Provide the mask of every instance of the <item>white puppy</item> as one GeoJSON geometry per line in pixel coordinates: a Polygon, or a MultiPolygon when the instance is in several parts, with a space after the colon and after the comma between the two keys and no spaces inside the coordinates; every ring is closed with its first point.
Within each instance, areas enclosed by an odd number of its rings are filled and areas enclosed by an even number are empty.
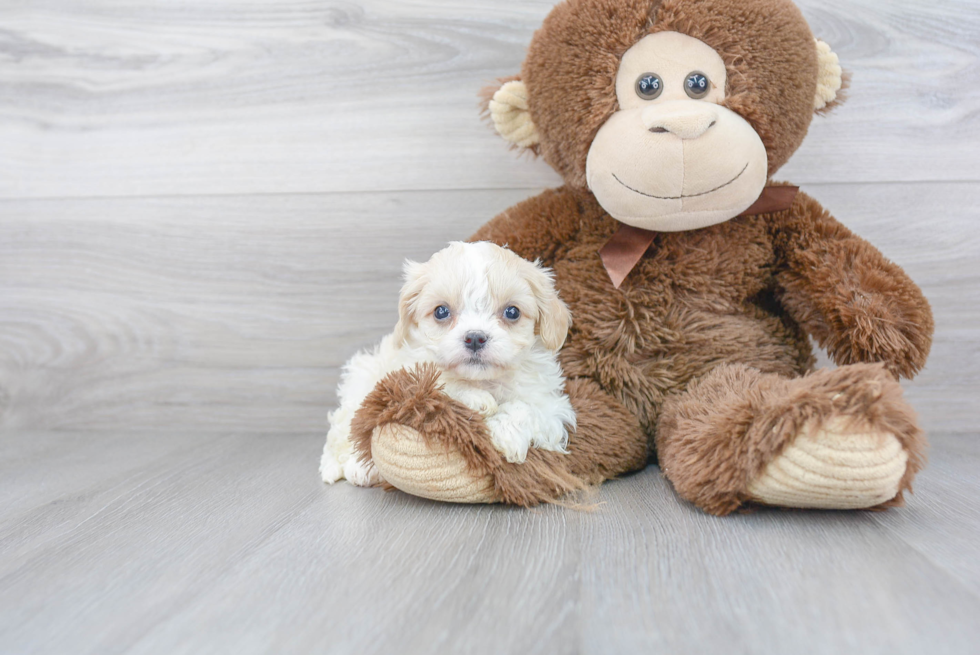
{"type": "Polygon", "coordinates": [[[437,365],[446,394],[485,416],[493,445],[511,462],[524,462],[529,446],[564,452],[570,429],[575,430],[575,415],[564,389],[564,379],[555,354],[564,342],[572,318],[566,306],[558,297],[549,271],[489,242],[468,243],[454,242],[424,263],[405,262],[405,282],[399,299],[399,320],[393,332],[371,351],[360,351],[345,365],[338,391],[339,408],[329,415],[330,426],[320,466],[324,481],[331,483],[343,478],[362,487],[380,482],[374,463],[359,461],[352,454],[350,431],[353,415],[377,383],[388,373],[426,361],[437,365]]]}

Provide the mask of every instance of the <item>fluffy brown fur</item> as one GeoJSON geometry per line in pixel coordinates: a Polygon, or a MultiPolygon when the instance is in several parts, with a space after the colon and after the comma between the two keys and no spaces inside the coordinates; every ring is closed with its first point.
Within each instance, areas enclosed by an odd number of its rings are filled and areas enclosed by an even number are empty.
{"type": "Polygon", "coordinates": [[[895,381],[884,372],[910,377],[924,366],[934,326],[927,301],[906,274],[801,192],[790,210],[738,218],[698,230],[657,234],[649,250],[618,289],[614,289],[597,253],[618,227],[583,184],[586,155],[596,131],[617,107],[613,85],[620,56],[644,34],[669,28],[699,38],[719,51],[729,68],[727,106],[748,119],[767,146],[771,173],[784,163],[801,142],[810,123],[817,71],[813,38],[797,8],[786,0],[572,0],[558,5],[534,37],[522,73],[529,95],[529,107],[542,139],[539,151],[568,183],[508,209],[471,237],[507,245],[524,258],[539,259],[554,270],[556,285],[575,318],[560,357],[579,422],[566,455],[532,450],[525,465],[510,465],[492,448],[480,417],[437,392],[431,374],[400,372],[379,385],[356,421],[360,451],[368,457],[373,427],[393,420],[416,428],[422,436],[461,451],[475,474],[493,476],[501,501],[530,505],[643,466],[649,454],[658,453],[666,473],[680,494],[711,513],[728,513],[746,501],[748,484],[807,422],[843,418],[858,427],[895,433],[910,455],[902,490],[907,489],[923,461],[925,441],[895,381]],[[813,335],[842,368],[807,375],[814,363],[807,335],[813,335]]]}
{"type": "Polygon", "coordinates": [[[775,270],[779,289],[779,300],[791,316],[827,350],[836,363],[883,362],[893,374],[910,378],[924,366],[930,349],[934,325],[930,307],[918,288],[897,265],[889,261],[875,248],[840,224],[813,199],[800,193],[792,212],[776,217],[770,228],[778,257],[775,270]]]}
{"type": "Polygon", "coordinates": [[[650,30],[657,1],[648,0],[594,0],[590,2],[563,2],[554,8],[532,40],[520,76],[527,87],[530,114],[541,136],[540,155],[572,185],[585,188],[585,163],[589,147],[600,127],[618,108],[615,90],[615,78],[622,55],[650,30]]]}
{"type": "Polygon", "coordinates": [[[814,37],[800,11],[793,3],[779,0],[664,0],[657,11],[654,31],[678,31],[705,42],[722,55],[728,72],[725,106],[744,117],[759,134],[767,149],[770,175],[782,167],[803,141],[811,121],[818,69],[814,37]]]}
{"type": "Polygon", "coordinates": [[[383,379],[365,400],[352,421],[352,440],[355,454],[363,460],[371,459],[371,439],[375,428],[388,423],[396,423],[413,428],[426,442],[454,450],[462,455],[472,475],[477,478],[493,477],[496,497],[500,502],[528,506],[560,497],[570,492],[585,489],[587,480],[567,469],[565,458],[558,452],[530,449],[524,464],[510,463],[494,448],[482,418],[472,410],[443,394],[438,383],[438,371],[431,365],[422,365],[411,371],[405,370],[396,371],[383,379]]]}
{"type": "Polygon", "coordinates": [[[729,72],[724,105],[746,118],[758,132],[768,150],[770,175],[783,165],[802,142],[810,124],[817,77],[817,60],[811,31],[796,6],[783,0],[594,0],[590,2],[563,2],[555,7],[533,39],[520,76],[528,88],[530,114],[541,135],[540,153],[572,186],[585,187],[585,164],[588,150],[598,130],[618,108],[614,83],[622,54],[646,34],[664,31],[678,31],[707,43],[722,55],[729,72]]]}
{"type": "MultiPolygon", "coordinates": [[[[564,188],[543,193],[505,212],[479,230],[472,238],[505,243],[524,257],[539,257],[555,270],[556,286],[576,318],[560,358],[567,377],[593,380],[608,396],[603,403],[625,407],[637,420],[650,440],[664,428],[660,414],[668,396],[683,396],[692,381],[710,377],[727,364],[749,372],[770,386],[756,391],[775,403],[775,388],[795,391],[823,379],[818,375],[790,387],[784,386],[811,369],[813,358],[803,325],[822,341],[839,364],[879,360],[890,370],[909,377],[923,365],[933,327],[928,304],[908,277],[870,245],[839,224],[812,199],[800,192],[790,211],[744,217],[695,231],[658,234],[645,257],[615,292],[596,253],[618,226],[587,192],[564,188]],[[886,322],[890,329],[872,329],[886,322]]],[[[710,511],[724,514],[743,502],[749,478],[760,470],[756,461],[749,469],[735,459],[727,477],[715,475],[712,466],[695,476],[697,466],[674,466],[670,476],[681,494],[710,511]]],[[[871,426],[906,426],[895,433],[910,450],[909,484],[925,445],[896,383],[879,406],[895,413],[890,417],[866,417],[871,426]]],[[[881,368],[845,367],[839,374],[846,383],[868,375],[878,380],[881,368]]],[[[677,448],[690,449],[689,462],[707,461],[685,435],[677,448]]],[[[656,440],[661,459],[672,443],[670,429],[656,440]]],[[[745,385],[726,379],[733,398],[749,395],[745,385]]],[[[741,434],[728,448],[752,448],[744,440],[757,433],[741,434]]],[[[761,451],[770,459],[781,451],[776,447],[761,451]]],[[[732,430],[717,433],[720,441],[731,440],[732,430]]],[[[788,418],[784,440],[794,435],[788,418]]],[[[727,462],[728,450],[719,449],[719,460],[727,462]]],[[[716,441],[707,440],[705,449],[720,447],[716,441]]],[[[572,400],[580,417],[588,413],[572,400]]],[[[832,418],[835,405],[820,416],[832,418]]],[[[585,462],[571,465],[578,470],[588,468],[585,462]]],[[[631,468],[623,464],[617,474],[631,468]]]]}
{"type": "Polygon", "coordinates": [[[821,370],[800,378],[788,379],[739,365],[720,366],[667,400],[658,428],[657,443],[662,471],[674,484],[679,494],[713,514],[727,514],[749,500],[745,489],[807,424],[821,424],[830,418],[843,417],[852,425],[864,431],[894,434],[909,453],[909,463],[895,502],[900,502],[903,490],[910,488],[912,478],[924,463],[926,443],[911,410],[903,400],[900,386],[880,365],[863,364],[832,370],[821,370]]]}

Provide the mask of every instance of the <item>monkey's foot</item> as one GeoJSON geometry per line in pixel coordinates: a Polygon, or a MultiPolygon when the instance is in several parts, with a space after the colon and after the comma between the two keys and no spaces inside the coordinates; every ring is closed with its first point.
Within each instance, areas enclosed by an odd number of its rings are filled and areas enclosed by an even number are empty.
{"type": "Polygon", "coordinates": [[[474,474],[459,451],[436,444],[427,443],[418,431],[408,426],[395,423],[388,423],[374,428],[371,439],[371,450],[374,462],[383,479],[389,484],[406,493],[434,500],[457,503],[490,503],[497,502],[494,492],[493,476],[474,474]]]}
{"type": "Polygon", "coordinates": [[[924,464],[927,444],[910,406],[904,401],[900,385],[881,364],[856,364],[817,371],[800,378],[786,378],[742,365],[721,365],[666,402],[656,436],[661,469],[681,495],[712,514],[728,514],[747,502],[795,508],[847,509],[880,508],[901,505],[914,477],[924,464]]]}
{"type": "Polygon", "coordinates": [[[822,425],[810,424],[748,485],[748,492],[752,500],[770,505],[801,508],[852,509],[873,507],[885,503],[898,495],[902,480],[906,472],[909,455],[894,434],[850,427],[839,416],[822,425]]]}
{"type": "Polygon", "coordinates": [[[356,456],[365,461],[372,460],[387,485],[417,496],[455,503],[505,503],[528,506],[555,500],[570,492],[585,488],[585,482],[567,469],[565,453],[531,448],[523,463],[509,462],[495,446],[482,416],[443,393],[436,369],[429,364],[410,370],[401,369],[385,377],[367,397],[352,421],[352,445],[356,456]]]}

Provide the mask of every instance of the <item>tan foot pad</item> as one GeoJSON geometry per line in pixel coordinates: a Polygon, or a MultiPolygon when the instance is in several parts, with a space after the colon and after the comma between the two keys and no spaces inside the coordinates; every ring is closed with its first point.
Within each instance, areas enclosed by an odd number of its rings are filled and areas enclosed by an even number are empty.
{"type": "Polygon", "coordinates": [[[888,433],[869,433],[847,428],[840,420],[804,430],[778,457],[769,463],[760,476],[751,483],[748,490],[754,500],[770,505],[801,508],[852,509],[872,507],[892,499],[898,492],[900,482],[906,470],[908,455],[895,436],[888,433]]]}
{"type": "Polygon", "coordinates": [[[448,451],[440,445],[430,447],[421,438],[418,432],[411,428],[398,424],[386,424],[376,428],[372,435],[372,458],[383,479],[405,493],[438,501],[461,503],[496,503],[493,492],[493,481],[491,477],[479,478],[473,476],[461,455],[454,451],[448,451]]]}

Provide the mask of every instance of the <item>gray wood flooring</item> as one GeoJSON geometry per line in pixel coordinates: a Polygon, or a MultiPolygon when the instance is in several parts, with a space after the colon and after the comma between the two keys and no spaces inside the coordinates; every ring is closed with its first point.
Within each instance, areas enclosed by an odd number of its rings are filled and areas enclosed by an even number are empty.
{"type": "Polygon", "coordinates": [[[882,513],[761,511],[718,520],[679,501],[655,468],[600,488],[594,511],[445,506],[394,493],[319,484],[315,469],[341,362],[391,329],[402,259],[426,257],[451,239],[464,238],[497,212],[559,181],[543,162],[515,157],[477,117],[476,92],[495,78],[518,71],[527,44],[553,0],[280,0],[202,0],[188,4],[154,0],[0,1],[0,653],[365,653],[382,652],[635,653],[980,653],[980,229],[980,13],[974,0],[800,0],[815,33],[830,42],[854,77],[847,104],[813,124],[809,138],[778,178],[793,180],[910,273],[932,301],[938,327],[930,364],[906,389],[933,441],[931,460],[906,508],[882,513]]]}
{"type": "Polygon", "coordinates": [[[13,653],[362,653],[366,652],[625,653],[865,653],[872,652],[971,653],[980,639],[980,563],[977,556],[976,472],[980,466],[980,442],[973,435],[934,437],[933,458],[905,509],[883,513],[762,511],[719,519],[705,515],[678,500],[656,468],[602,486],[589,513],[554,506],[530,511],[503,507],[442,505],[396,493],[337,486],[325,491],[309,469],[322,444],[318,435],[197,433],[21,433],[0,443],[0,649],[13,653]]]}

